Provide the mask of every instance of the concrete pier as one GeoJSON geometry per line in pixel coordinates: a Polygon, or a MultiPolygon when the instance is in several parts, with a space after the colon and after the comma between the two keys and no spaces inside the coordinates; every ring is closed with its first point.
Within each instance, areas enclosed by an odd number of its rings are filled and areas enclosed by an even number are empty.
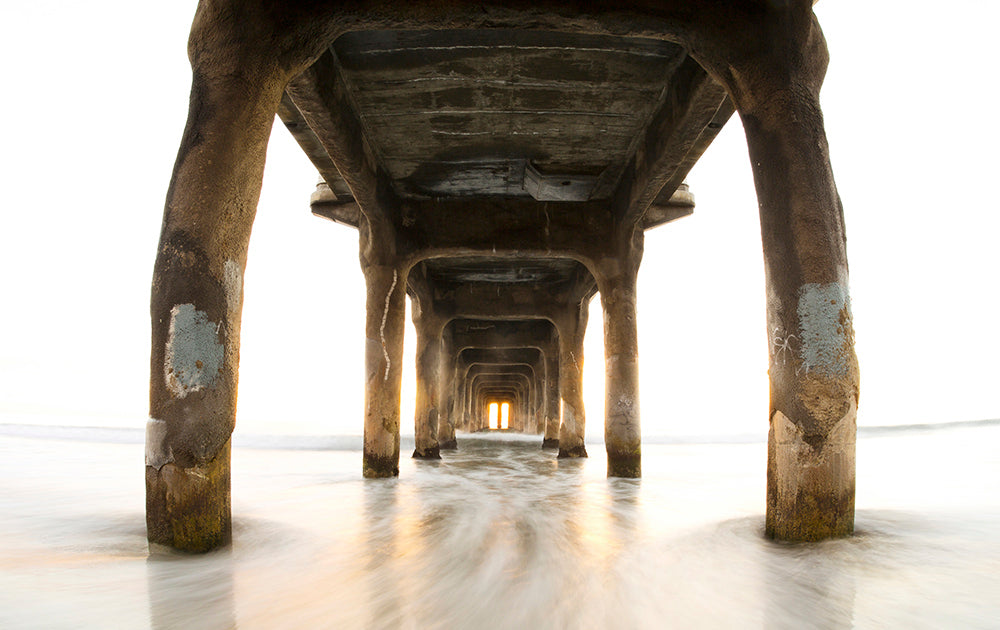
{"type": "Polygon", "coordinates": [[[152,291],[151,399],[146,451],[147,525],[150,542],[198,552],[224,545],[230,538],[229,441],[234,426],[243,273],[272,121],[277,114],[318,170],[323,182],[312,197],[312,212],[359,230],[359,259],[367,288],[363,475],[376,478],[398,476],[405,296],[411,296],[417,336],[416,458],[431,459],[458,445],[456,432],[481,428],[484,408],[494,401],[509,404],[511,427],[536,434],[561,457],[586,457],[582,383],[583,339],[591,301],[599,292],[605,323],[605,438],[610,476],[636,477],[642,474],[636,279],[643,251],[644,231],[692,213],[693,199],[682,180],[735,110],[744,123],[758,195],[765,258],[771,389],[766,532],[784,540],[815,540],[849,534],[853,529],[854,447],[858,384],[841,207],[829,159],[818,95],[827,64],[826,45],[809,0],[788,2],[681,0],[575,5],[549,0],[464,3],[427,0],[250,7],[225,1],[199,3],[188,45],[193,72],[190,113],[168,193],[152,291]]]}

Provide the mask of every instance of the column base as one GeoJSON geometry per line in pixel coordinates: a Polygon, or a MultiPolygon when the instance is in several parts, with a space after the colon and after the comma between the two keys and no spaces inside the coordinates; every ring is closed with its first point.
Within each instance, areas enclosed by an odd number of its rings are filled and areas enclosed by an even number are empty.
{"type": "Polygon", "coordinates": [[[779,411],[775,412],[769,436],[768,497],[765,525],[765,535],[773,539],[791,542],[813,542],[852,535],[854,530],[855,502],[855,456],[856,414],[853,404],[846,416],[837,423],[822,442],[807,441],[801,429],[779,411]]]}
{"type": "Polygon", "coordinates": [[[232,538],[230,480],[230,445],[228,441],[212,461],[189,468],[182,468],[172,463],[163,464],[159,469],[153,466],[146,466],[146,508],[147,536],[149,543],[192,553],[204,553],[230,544],[232,538]]]}
{"type": "Polygon", "coordinates": [[[439,442],[439,450],[458,450],[458,444],[457,439],[450,439],[439,442]]]}
{"type": "Polygon", "coordinates": [[[544,438],[542,444],[542,449],[559,449],[559,438],[544,438]]]}
{"type": "Polygon", "coordinates": [[[365,454],[363,457],[363,478],[390,478],[399,476],[398,458],[381,457],[365,454]]]}
{"type": "Polygon", "coordinates": [[[557,457],[560,458],[586,458],[588,455],[584,445],[580,445],[569,449],[560,448],[557,457]]]}
{"type": "Polygon", "coordinates": [[[439,446],[435,446],[427,449],[415,449],[412,455],[412,459],[433,460],[438,460],[442,459],[439,446]]]}
{"type": "Polygon", "coordinates": [[[613,455],[609,454],[607,464],[607,477],[632,478],[641,478],[641,455],[613,455]]]}

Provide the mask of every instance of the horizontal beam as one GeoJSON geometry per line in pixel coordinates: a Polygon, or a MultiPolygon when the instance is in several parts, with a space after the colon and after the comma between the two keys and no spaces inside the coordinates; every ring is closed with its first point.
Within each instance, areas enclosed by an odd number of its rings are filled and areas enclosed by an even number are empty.
{"type": "Polygon", "coordinates": [[[665,94],[663,103],[638,141],[615,194],[615,206],[621,217],[620,225],[639,225],[645,211],[662,193],[669,197],[683,181],[692,166],[734,111],[724,88],[713,80],[693,59],[688,58],[676,73],[665,94]]]}

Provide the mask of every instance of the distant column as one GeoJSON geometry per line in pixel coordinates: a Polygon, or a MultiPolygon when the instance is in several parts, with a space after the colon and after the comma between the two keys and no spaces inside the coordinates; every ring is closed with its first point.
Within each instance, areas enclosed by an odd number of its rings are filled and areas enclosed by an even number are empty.
{"type": "Polygon", "coordinates": [[[456,403],[457,399],[456,384],[456,361],[454,340],[450,330],[445,331],[442,342],[441,412],[439,416],[438,433],[439,448],[443,450],[452,450],[457,449],[456,429],[456,403]]]}
{"type": "Polygon", "coordinates": [[[455,377],[454,388],[456,398],[454,405],[454,415],[456,428],[469,432],[473,430],[470,422],[470,418],[468,408],[467,371],[465,367],[456,355],[455,377]]]}
{"type": "Polygon", "coordinates": [[[442,354],[442,337],[445,321],[434,315],[429,304],[425,304],[424,300],[414,299],[412,314],[417,336],[416,361],[415,441],[414,459],[441,459],[438,437],[438,428],[440,413],[440,385],[442,354]]]}
{"type": "Polygon", "coordinates": [[[543,415],[544,427],[543,448],[558,448],[559,444],[560,418],[560,388],[559,367],[560,357],[558,333],[554,328],[543,352],[545,369],[544,393],[545,397],[543,415]]]}
{"type": "Polygon", "coordinates": [[[460,382],[460,389],[463,424],[467,431],[474,432],[480,428],[478,421],[474,414],[474,403],[472,395],[472,388],[471,380],[469,376],[469,366],[463,363],[459,372],[460,382]]]}
{"type": "Polygon", "coordinates": [[[562,402],[562,413],[558,457],[563,458],[587,457],[585,445],[585,427],[586,421],[582,390],[582,380],[584,353],[583,343],[589,312],[589,305],[585,299],[578,305],[573,305],[557,325],[560,345],[560,395],[562,402]]]}
{"type": "Polygon", "coordinates": [[[530,387],[530,408],[529,417],[525,423],[525,431],[534,434],[544,434],[544,402],[545,394],[544,390],[545,386],[544,374],[545,372],[544,355],[540,352],[538,360],[534,366],[530,387]]]}

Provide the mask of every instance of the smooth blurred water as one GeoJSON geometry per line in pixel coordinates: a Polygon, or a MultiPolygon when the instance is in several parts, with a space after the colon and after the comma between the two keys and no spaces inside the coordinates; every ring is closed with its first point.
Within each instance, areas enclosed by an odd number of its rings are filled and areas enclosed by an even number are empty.
{"type": "Polygon", "coordinates": [[[203,557],[148,553],[144,527],[143,451],[140,432],[68,430],[0,425],[0,628],[953,628],[1000,627],[1000,424],[915,428],[863,433],[858,445],[857,536],[815,545],[778,545],[762,537],[766,446],[763,442],[724,444],[645,444],[642,480],[606,479],[602,446],[590,444],[588,460],[557,460],[533,438],[460,437],[460,449],[436,463],[402,459],[399,480],[362,480],[356,439],[331,439],[319,450],[286,438],[244,440],[233,452],[234,545],[203,557]]]}

